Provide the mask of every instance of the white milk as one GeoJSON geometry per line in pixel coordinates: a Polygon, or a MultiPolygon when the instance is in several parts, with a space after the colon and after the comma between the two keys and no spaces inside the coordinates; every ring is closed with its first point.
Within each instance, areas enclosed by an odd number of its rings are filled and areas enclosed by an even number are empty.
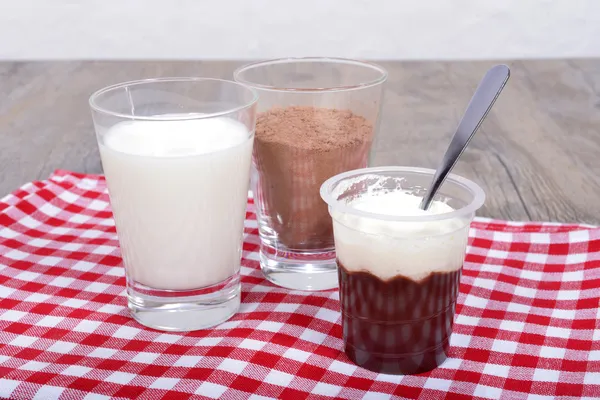
{"type": "MultiPolygon", "coordinates": [[[[418,281],[426,277],[432,272],[445,272],[460,269],[463,263],[470,220],[463,218],[451,218],[434,221],[409,222],[370,218],[332,210],[337,258],[348,271],[367,271],[383,280],[387,280],[397,276],[403,276],[418,281]]],[[[390,216],[418,216],[442,214],[454,211],[449,205],[435,200],[427,211],[419,209],[421,198],[400,190],[381,193],[365,194],[349,204],[353,209],[390,216]]]]}
{"type": "Polygon", "coordinates": [[[253,137],[242,123],[227,118],[214,118],[205,120],[153,121],[120,122],[105,133],[100,145],[101,158],[106,177],[126,272],[133,281],[155,289],[186,290],[203,287],[221,282],[239,271],[253,137]]]}

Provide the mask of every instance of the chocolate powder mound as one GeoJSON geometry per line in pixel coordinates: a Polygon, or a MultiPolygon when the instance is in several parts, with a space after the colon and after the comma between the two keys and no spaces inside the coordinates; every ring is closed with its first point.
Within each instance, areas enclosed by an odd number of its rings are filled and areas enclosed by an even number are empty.
{"type": "Polygon", "coordinates": [[[257,118],[254,152],[254,162],[259,174],[259,190],[258,197],[262,199],[262,215],[270,218],[270,226],[277,235],[279,242],[291,250],[314,250],[333,249],[333,234],[332,225],[327,206],[320,197],[319,190],[322,183],[327,179],[339,173],[366,166],[373,136],[373,125],[363,117],[346,110],[294,106],[286,108],[276,108],[259,114],[257,118]]]}

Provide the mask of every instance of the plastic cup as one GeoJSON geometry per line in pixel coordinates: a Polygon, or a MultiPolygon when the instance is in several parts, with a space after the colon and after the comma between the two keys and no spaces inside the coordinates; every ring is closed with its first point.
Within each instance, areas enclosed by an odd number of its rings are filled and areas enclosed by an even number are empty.
{"type": "Polygon", "coordinates": [[[436,196],[436,200],[444,200],[454,211],[436,215],[398,216],[398,212],[358,209],[354,206],[358,200],[400,190],[422,197],[424,188],[428,187],[434,174],[434,170],[409,167],[382,167],[361,169],[340,174],[329,179],[322,185],[321,196],[328,205],[333,222],[337,259],[344,345],[345,354],[357,365],[376,372],[396,374],[412,374],[424,372],[437,367],[446,359],[451,333],[470,223],[486,198],[483,190],[476,184],[464,178],[451,174],[436,196]]]}

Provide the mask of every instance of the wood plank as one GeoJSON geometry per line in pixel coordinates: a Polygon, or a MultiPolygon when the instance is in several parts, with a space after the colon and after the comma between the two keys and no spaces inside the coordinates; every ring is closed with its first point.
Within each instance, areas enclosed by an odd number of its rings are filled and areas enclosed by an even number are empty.
{"type": "MultiPolygon", "coordinates": [[[[512,72],[511,80],[486,121],[456,168],[456,172],[478,182],[487,192],[487,201],[479,215],[516,220],[546,220],[600,224],[600,133],[600,60],[557,60],[553,61],[520,61],[508,62],[512,72]]],[[[113,83],[156,76],[206,76],[230,79],[233,71],[240,63],[232,61],[126,62],[0,62],[0,193],[4,194],[31,180],[44,178],[57,168],[96,173],[101,171],[87,100],[93,91],[113,83]]],[[[401,165],[436,166],[476,86],[491,62],[381,62],[390,71],[380,130],[373,152],[373,165],[401,165]]]]}

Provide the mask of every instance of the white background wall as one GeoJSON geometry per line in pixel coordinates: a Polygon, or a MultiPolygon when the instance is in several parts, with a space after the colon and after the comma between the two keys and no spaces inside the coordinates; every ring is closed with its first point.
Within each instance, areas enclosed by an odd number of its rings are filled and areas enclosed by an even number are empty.
{"type": "Polygon", "coordinates": [[[114,58],[241,59],[312,55],[321,55],[381,59],[478,59],[587,57],[600,56],[600,0],[0,0],[0,59],[93,59],[114,58]]]}

